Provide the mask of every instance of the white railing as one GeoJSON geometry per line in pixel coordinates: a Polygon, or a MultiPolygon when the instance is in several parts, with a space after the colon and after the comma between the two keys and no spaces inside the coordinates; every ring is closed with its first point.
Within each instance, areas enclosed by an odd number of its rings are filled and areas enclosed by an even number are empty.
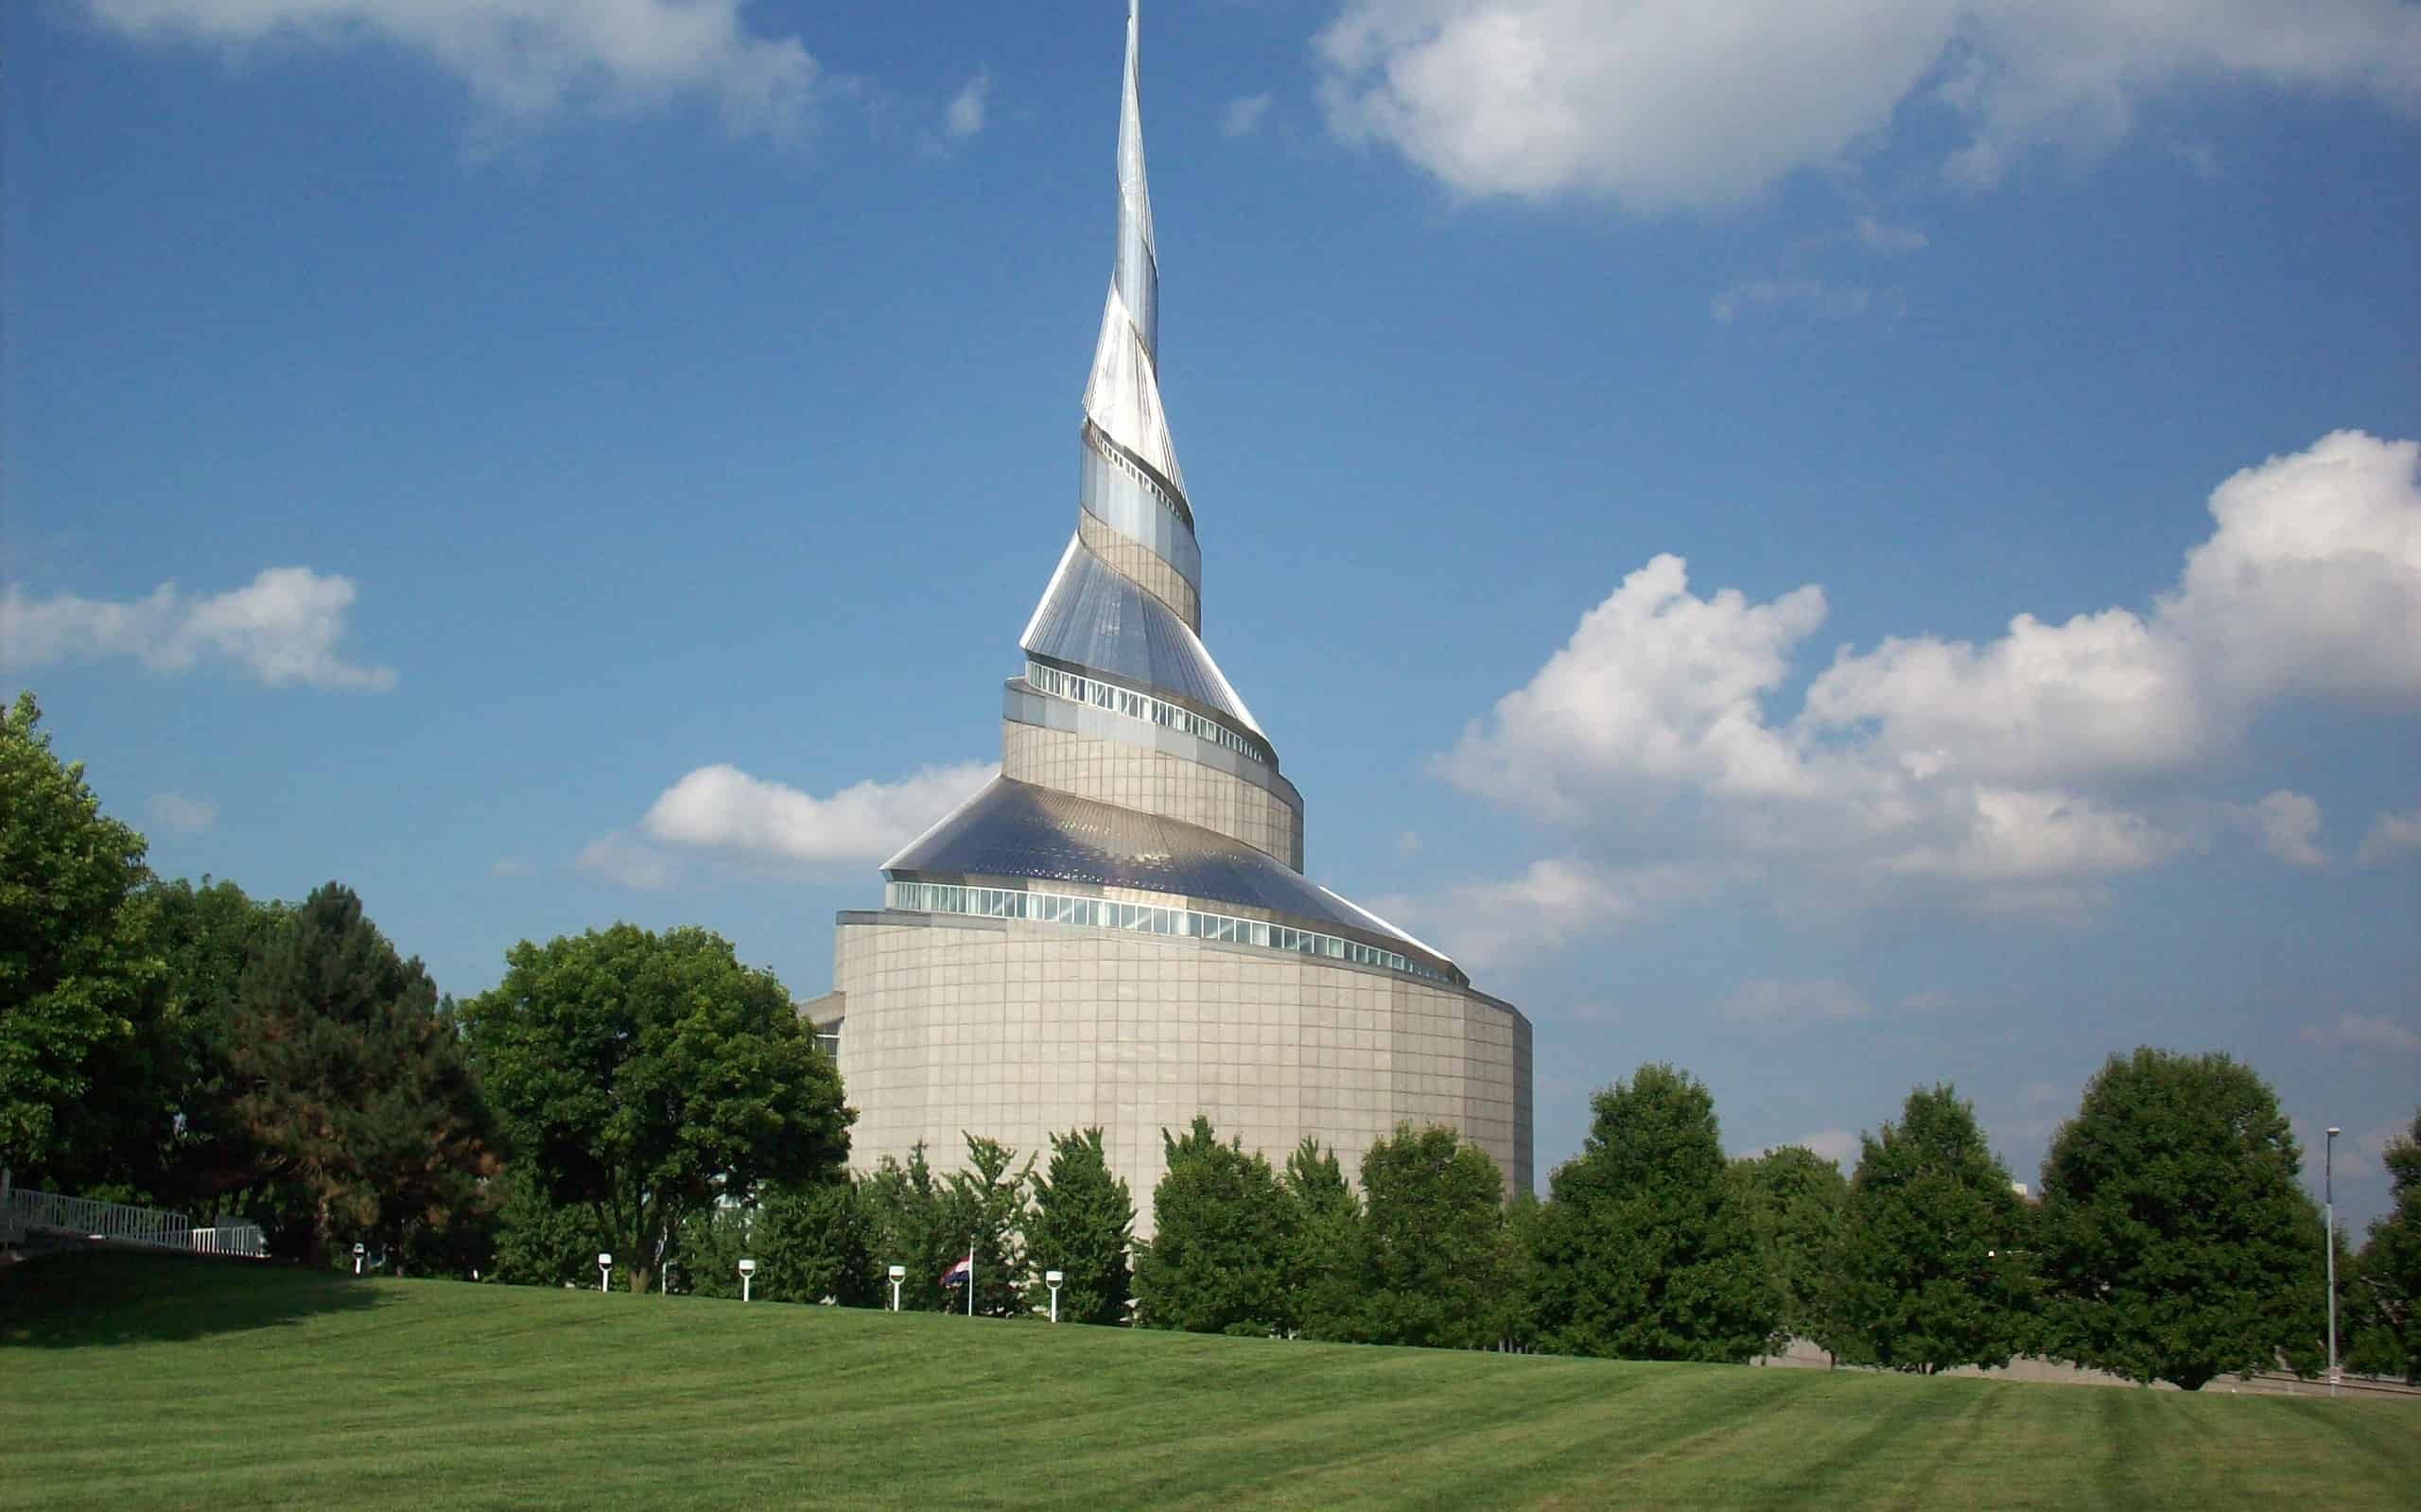
{"type": "Polygon", "coordinates": [[[214,1227],[196,1228],[184,1213],[98,1201],[0,1185],[0,1242],[20,1243],[35,1236],[62,1237],[174,1250],[259,1258],[267,1253],[262,1230],[256,1224],[222,1222],[214,1227]]]}

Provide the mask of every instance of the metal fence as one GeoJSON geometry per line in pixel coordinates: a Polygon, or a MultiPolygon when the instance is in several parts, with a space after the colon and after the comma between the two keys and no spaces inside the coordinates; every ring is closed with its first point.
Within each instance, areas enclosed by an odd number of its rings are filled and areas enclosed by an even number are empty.
{"type": "Polygon", "coordinates": [[[182,1251],[259,1258],[267,1254],[264,1234],[258,1225],[223,1220],[216,1226],[196,1228],[184,1213],[49,1193],[0,1184],[0,1243],[22,1243],[36,1237],[74,1239],[182,1251]]]}

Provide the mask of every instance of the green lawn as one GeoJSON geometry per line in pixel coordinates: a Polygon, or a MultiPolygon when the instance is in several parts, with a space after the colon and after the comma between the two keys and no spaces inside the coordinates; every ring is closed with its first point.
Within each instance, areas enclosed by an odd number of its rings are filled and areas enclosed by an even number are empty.
{"type": "Polygon", "coordinates": [[[114,1255],[34,1260],[0,1277],[0,1505],[34,1507],[678,1507],[1046,1505],[1331,1506],[1875,1505],[2413,1507],[2421,1498],[2421,1413],[2405,1403],[2161,1393],[1872,1375],[1559,1360],[1208,1338],[696,1299],[341,1278],[232,1262],[114,1255]]]}

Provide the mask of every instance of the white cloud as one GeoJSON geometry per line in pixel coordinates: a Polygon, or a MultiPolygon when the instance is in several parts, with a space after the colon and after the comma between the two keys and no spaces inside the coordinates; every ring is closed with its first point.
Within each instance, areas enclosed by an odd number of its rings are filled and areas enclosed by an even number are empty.
{"type": "MultiPolygon", "coordinates": [[[[1981,645],[1922,634],[1837,652],[1786,721],[1767,711],[1827,612],[1822,590],[1810,584],[1761,604],[1733,590],[1695,594],[1681,558],[1659,555],[1582,617],[1571,639],[1434,764],[1460,788],[1598,844],[1637,846],[1662,819],[1676,835],[1663,854],[1680,866],[1726,861],[1798,868],[1827,900],[1893,878],[1959,882],[1977,908],[2076,914],[2091,909],[2093,879],[2151,868],[2208,842],[2210,820],[2133,808],[2148,775],[2174,777],[2228,751],[2256,709],[2281,697],[2325,697],[2394,709],[2421,705],[2421,445],[2343,431],[2230,478],[2212,494],[2213,530],[2148,614],[2116,607],[2051,625],[2019,614],[2003,636],[1981,645]]],[[[2289,862],[2319,864],[2317,804],[2283,790],[2227,816],[2289,862]]],[[[1591,843],[1560,864],[1587,867],[1591,843]]]]}
{"type": "Polygon", "coordinates": [[[894,784],[862,781],[822,799],[723,764],[698,768],[655,799],[640,826],[649,838],[663,844],[794,861],[881,860],[919,834],[996,774],[998,766],[965,763],[923,769],[894,784]]]}
{"type": "Polygon", "coordinates": [[[170,791],[152,794],[146,805],[148,815],[155,824],[182,832],[196,833],[208,829],[216,821],[217,806],[209,800],[190,797],[170,791]]]}
{"type": "Polygon", "coordinates": [[[1314,44],[1330,125],[1344,139],[1386,144],[1462,195],[1540,198],[1567,193],[1602,194],[1646,208],[1705,205],[1748,199],[1791,171],[1849,161],[1888,136],[1908,105],[1953,113],[1964,130],[1944,170],[1965,182],[1988,182],[2022,153],[2048,142],[2091,148],[2125,136],[2137,102],[2184,82],[2208,79],[2368,96],[2403,110],[2421,102],[2421,13],[2398,0],[2176,0],[2114,7],[2105,0],[1738,0],[1718,7],[1676,0],[1348,0],[1314,44]]]}
{"type": "Polygon", "coordinates": [[[124,602],[86,600],[67,593],[35,600],[13,585],[0,591],[0,667],[31,667],[76,659],[132,656],[156,673],[179,672],[213,657],[235,663],[270,686],[292,684],[343,690],[385,690],[396,685],[392,669],[357,667],[337,653],[357,590],[350,578],[320,575],[304,566],[266,569],[245,587],[201,598],[187,598],[172,583],[164,583],[144,599],[124,602]]]}
{"type": "Polygon", "coordinates": [[[2333,1022],[2308,1026],[2301,1036],[2308,1042],[2325,1046],[2343,1046],[2407,1052],[2421,1051],[2421,1035],[2407,1026],[2387,1018],[2348,1014],[2339,1016],[2333,1022]]]}
{"type": "Polygon", "coordinates": [[[1843,319],[1877,312],[1900,314],[1904,305],[1898,291],[1838,285],[1813,278],[1757,278],[1733,285],[1713,297],[1711,310],[1716,322],[1728,324],[1749,315],[1793,307],[1821,318],[1843,319]]]}
{"type": "Polygon", "coordinates": [[[2322,815],[2317,802],[2309,796],[2282,790],[2271,793],[2252,805],[2232,809],[2231,816],[2239,826],[2250,832],[2270,855],[2289,864],[2303,867],[2325,867],[2328,859],[2316,843],[2322,815]]]}
{"type": "Polygon", "coordinates": [[[1869,1017],[1872,1008],[1859,993],[1838,980],[1787,982],[1762,979],[1746,981],[1716,1004],[1716,1015],[1727,1019],[1770,1025],[1806,1021],[1832,1022],[1869,1017]]]}
{"type": "Polygon", "coordinates": [[[1791,1142],[1838,1165],[1853,1163],[1861,1153],[1861,1143],[1858,1135],[1838,1127],[1828,1127],[1808,1134],[1791,1142]]]}
{"type": "Polygon", "coordinates": [[[1420,896],[1389,895],[1374,901],[1373,910],[1432,943],[1468,968],[1505,965],[1592,934],[1609,931],[1665,907],[1704,897],[1722,880],[1713,870],[1681,866],[1606,867],[1567,857],[1535,861],[1519,876],[1506,880],[1467,882],[1420,896]]]}
{"type": "Polygon", "coordinates": [[[2409,813],[2381,813],[2377,816],[2357,850],[2357,862],[2363,864],[2379,863],[2421,850],[2421,808],[2409,813]]]}
{"type": "Polygon", "coordinates": [[[984,129],[990,80],[988,71],[979,70],[948,103],[944,113],[944,128],[947,137],[952,141],[965,141],[978,134],[984,129]]]}
{"type": "Polygon", "coordinates": [[[86,0],[91,12],[105,26],[141,41],[187,41],[236,49],[275,43],[335,47],[376,42],[412,53],[463,80],[484,110],[497,121],[531,127],[580,108],[604,113],[652,106],[689,96],[711,100],[734,133],[787,136],[801,130],[819,89],[820,68],[797,39],[758,34],[742,18],[743,0],[86,0]]]}
{"type": "Polygon", "coordinates": [[[1263,92],[1232,99],[1220,108],[1219,130],[1223,135],[1232,139],[1250,134],[1258,129],[1273,103],[1273,95],[1263,92]]]}
{"type": "Polygon", "coordinates": [[[1893,226],[1880,221],[1870,216],[1859,216],[1854,224],[1854,235],[1860,245],[1871,251],[1890,254],[1911,253],[1925,250],[1929,245],[1929,238],[1922,230],[1893,226]]]}
{"type": "Polygon", "coordinates": [[[617,831],[588,843],[573,860],[575,871],[642,891],[663,891],[680,878],[676,859],[617,831]]]}
{"type": "Polygon", "coordinates": [[[525,858],[514,856],[505,856],[493,862],[489,870],[492,877],[501,878],[523,878],[534,875],[535,867],[525,858]]]}

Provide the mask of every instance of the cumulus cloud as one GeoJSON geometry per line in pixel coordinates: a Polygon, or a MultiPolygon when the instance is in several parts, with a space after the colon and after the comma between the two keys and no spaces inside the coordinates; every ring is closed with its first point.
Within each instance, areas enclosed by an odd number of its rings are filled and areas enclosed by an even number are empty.
{"type": "Polygon", "coordinates": [[[16,669],[70,660],[132,657],[156,673],[179,673],[211,658],[232,662],[264,684],[380,692],[395,686],[392,669],[354,665],[338,653],[357,590],[349,578],[319,575],[305,566],[265,569],[248,586],[197,599],[165,582],[142,600],[122,602],[87,600],[68,593],[31,599],[14,585],[0,591],[0,666],[16,669]]]}
{"type": "Polygon", "coordinates": [[[1868,1017],[1872,1010],[1862,995],[1838,980],[1789,982],[1762,979],[1746,981],[1716,1004],[1716,1015],[1730,1020],[1768,1025],[1806,1022],[1833,1022],[1868,1017]]]}
{"type": "Polygon", "coordinates": [[[1220,108],[1219,130],[1223,135],[1231,139],[1248,135],[1258,129],[1273,103],[1273,95],[1263,92],[1232,99],[1220,108]]]}
{"type": "Polygon", "coordinates": [[[687,774],[655,800],[640,824],[646,836],[662,844],[774,860],[809,862],[879,860],[890,856],[998,773],[997,766],[967,763],[925,768],[893,784],[864,780],[823,798],[751,775],[726,763],[700,768],[687,774]]]}
{"type": "Polygon", "coordinates": [[[949,102],[944,111],[944,131],[949,140],[957,143],[970,139],[984,130],[990,80],[988,71],[978,71],[949,102]]]}
{"type": "Polygon", "coordinates": [[[1853,1160],[1861,1154],[1861,1143],[1858,1135],[1838,1127],[1828,1127],[1806,1135],[1790,1142],[1838,1165],[1853,1160]]]}
{"type": "Polygon", "coordinates": [[[2281,790],[2268,794],[2255,804],[2232,809],[2232,817],[2273,858],[2298,867],[2319,867],[2327,864],[2327,857],[2315,843],[2321,823],[2321,808],[2310,796],[2281,790]]]}
{"type": "Polygon", "coordinates": [[[2421,851],[2421,808],[2409,813],[2382,813],[2377,816],[2357,850],[2357,861],[2362,864],[2375,864],[2421,851]]]}
{"type": "Polygon", "coordinates": [[[492,118],[522,126],[542,124],[571,111],[621,112],[695,96],[714,103],[731,131],[789,137],[803,129],[822,81],[819,65],[796,38],[767,36],[749,27],[741,0],[85,0],[92,14],[105,26],[144,42],[187,42],[230,48],[269,45],[337,47],[374,42],[407,51],[460,78],[492,118]]]}
{"type": "Polygon", "coordinates": [[[1659,910],[1706,896],[1723,880],[1715,869],[1682,865],[1608,867],[1570,857],[1538,860],[1514,878],[1456,883],[1432,895],[1382,896],[1372,905],[1376,912],[1441,948],[1468,968],[1503,965],[1620,926],[1659,910]]]}
{"type": "Polygon", "coordinates": [[[150,796],[147,805],[147,811],[153,824],[181,832],[197,833],[207,829],[216,822],[217,806],[208,800],[191,797],[172,791],[163,791],[150,796]]]}
{"type": "MultiPolygon", "coordinates": [[[[1768,710],[1828,607],[1815,584],[1757,603],[1736,591],[1693,592],[1681,559],[1661,555],[1626,578],[1525,686],[1507,695],[1434,766],[1465,791],[1604,845],[1615,831],[1636,837],[1662,816],[1683,815],[1691,858],[1815,867],[1833,895],[1853,879],[1943,879],[1972,885],[1979,906],[2070,911],[2078,883],[2153,867],[2208,841],[2209,821],[2138,810],[2125,795],[2219,756],[2263,704],[2287,696],[2333,698],[2390,708],[2421,707],[2421,444],[2343,432],[2231,477],[2211,495],[2214,530],[2147,613],[2117,607],[2051,624],[2019,614],[2001,637],[1980,645],[1924,634],[1838,651],[1786,721],[1768,710]]],[[[2283,789],[2230,816],[2284,860],[2319,865],[2317,804],[2283,789]]]]}
{"type": "Polygon", "coordinates": [[[1599,194],[1648,208],[1736,202],[1797,169],[1840,164],[1885,138],[1907,118],[1948,112],[1960,127],[1944,172],[1966,182],[1989,182],[2018,156],[2045,143],[2094,148],[2124,137],[2139,102],[2186,81],[2215,80],[2365,96],[2404,111],[2421,104],[2421,13],[2399,0],[2311,0],[2288,8],[2261,0],[2175,0],[2157,6],[2111,6],[2104,0],[1740,0],[1720,7],[1669,0],[1347,0],[1314,43],[1325,110],[1341,138],[1387,145],[1463,196],[1541,198],[1568,193],[1599,194]]]}

